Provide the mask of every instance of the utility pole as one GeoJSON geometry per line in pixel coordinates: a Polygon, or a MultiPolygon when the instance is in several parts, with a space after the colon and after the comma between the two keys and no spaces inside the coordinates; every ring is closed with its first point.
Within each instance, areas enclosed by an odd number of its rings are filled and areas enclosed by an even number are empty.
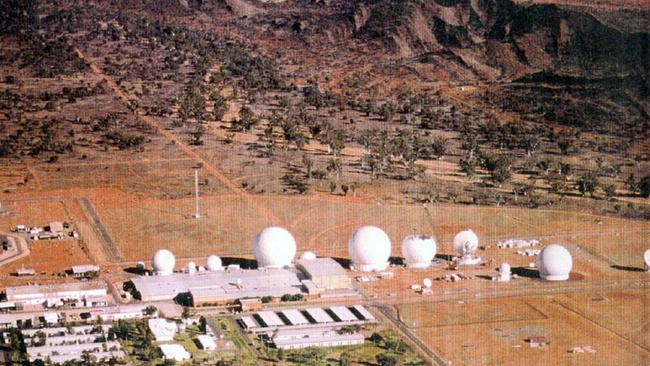
{"type": "Polygon", "coordinates": [[[199,190],[198,173],[198,169],[195,169],[194,175],[195,191],[195,211],[194,218],[198,219],[201,218],[200,210],[199,205],[199,190]]]}

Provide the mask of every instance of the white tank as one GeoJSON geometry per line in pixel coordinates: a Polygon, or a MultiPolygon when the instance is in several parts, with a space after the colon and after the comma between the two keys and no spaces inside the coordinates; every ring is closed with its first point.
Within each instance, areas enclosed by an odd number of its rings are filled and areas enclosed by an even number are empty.
{"type": "Polygon", "coordinates": [[[195,262],[191,261],[190,261],[187,266],[188,274],[195,274],[197,271],[197,266],[195,262]]]}
{"type": "Polygon", "coordinates": [[[156,252],[152,258],[152,264],[154,272],[158,275],[165,276],[172,274],[175,266],[175,258],[171,251],[165,249],[161,249],[156,252]]]}
{"type": "Polygon", "coordinates": [[[497,279],[502,282],[506,282],[510,281],[511,277],[511,267],[507,262],[506,264],[505,262],[500,265],[499,270],[499,275],[497,279]]]}
{"type": "Polygon", "coordinates": [[[306,251],[301,255],[300,259],[307,260],[312,260],[317,258],[316,254],[314,252],[310,251],[306,251]]]}
{"type": "Polygon", "coordinates": [[[562,281],[568,279],[573,265],[572,257],[568,250],[562,246],[557,244],[552,244],[543,248],[538,255],[536,263],[541,278],[550,281],[562,281]]]}
{"type": "Polygon", "coordinates": [[[461,257],[474,254],[477,251],[479,242],[478,236],[470,229],[459,232],[454,238],[453,241],[453,247],[457,254],[461,257]]]}
{"type": "Polygon", "coordinates": [[[363,226],[354,232],[350,238],[348,244],[349,256],[354,269],[367,272],[385,270],[388,266],[388,261],[391,254],[391,243],[390,239],[384,231],[377,227],[373,226],[363,226]]]}
{"type": "Polygon", "coordinates": [[[437,248],[435,240],[430,236],[422,235],[409,235],[402,241],[402,255],[405,259],[408,268],[426,268],[430,267],[432,261],[436,254],[436,250],[437,248]]]}
{"type": "Polygon", "coordinates": [[[280,268],[291,265],[296,253],[296,243],[294,237],[286,229],[273,226],[264,229],[258,234],[253,243],[253,250],[257,262],[258,268],[280,268]]]}
{"type": "Polygon", "coordinates": [[[206,261],[205,269],[209,271],[219,271],[223,270],[223,267],[221,258],[215,255],[209,255],[206,261]]]}

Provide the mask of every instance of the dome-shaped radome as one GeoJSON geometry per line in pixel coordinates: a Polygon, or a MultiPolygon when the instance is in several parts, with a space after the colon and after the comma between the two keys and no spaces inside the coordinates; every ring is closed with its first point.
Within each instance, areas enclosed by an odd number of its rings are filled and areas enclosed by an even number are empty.
{"type": "Polygon", "coordinates": [[[223,270],[223,267],[221,258],[215,255],[209,255],[206,261],[205,269],[209,271],[218,271],[223,270]]]}
{"type": "Polygon", "coordinates": [[[384,270],[388,265],[388,261],[391,254],[391,243],[390,239],[382,229],[374,226],[363,226],[354,232],[349,240],[348,246],[350,258],[355,269],[362,271],[377,271],[384,270]]]}
{"type": "Polygon", "coordinates": [[[437,248],[435,240],[431,236],[421,235],[409,235],[402,241],[402,255],[405,259],[407,267],[412,268],[428,268],[436,254],[436,250],[437,248]]]}
{"type": "Polygon", "coordinates": [[[478,236],[471,230],[468,229],[460,232],[454,237],[453,241],[453,245],[454,249],[459,256],[473,255],[477,251],[479,242],[478,236]]]}
{"type": "Polygon", "coordinates": [[[197,266],[195,262],[191,261],[189,263],[188,261],[187,269],[189,274],[195,274],[197,271],[197,266]]]}
{"type": "Polygon", "coordinates": [[[158,275],[172,275],[175,265],[175,258],[171,251],[166,249],[162,249],[157,251],[154,255],[152,259],[152,264],[154,272],[158,275]]]}
{"type": "Polygon", "coordinates": [[[536,263],[541,278],[551,281],[560,281],[568,279],[573,265],[571,253],[564,247],[557,244],[552,244],[543,248],[538,255],[536,263]]]}
{"type": "Polygon", "coordinates": [[[317,258],[316,254],[314,252],[310,251],[306,251],[301,255],[300,259],[305,260],[312,260],[317,258]]]}
{"type": "Polygon", "coordinates": [[[286,229],[278,227],[267,227],[258,234],[253,243],[253,249],[255,257],[257,261],[258,268],[280,268],[291,265],[296,253],[296,243],[294,237],[286,229]]]}

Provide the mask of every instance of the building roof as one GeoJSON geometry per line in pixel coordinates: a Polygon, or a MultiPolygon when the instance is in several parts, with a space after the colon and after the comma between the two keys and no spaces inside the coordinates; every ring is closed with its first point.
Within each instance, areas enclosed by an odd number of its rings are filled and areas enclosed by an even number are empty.
{"type": "Polygon", "coordinates": [[[318,323],[330,323],[335,321],[328,315],[326,311],[321,308],[308,308],[304,310],[318,323]]]}
{"type": "Polygon", "coordinates": [[[175,343],[170,344],[161,344],[159,347],[163,354],[166,359],[173,359],[179,361],[186,360],[191,358],[191,356],[182,345],[175,343]]]}
{"type": "Polygon", "coordinates": [[[257,313],[256,313],[266,325],[267,327],[280,326],[284,326],[285,324],[282,320],[275,312],[269,311],[261,311],[257,313]]]}
{"type": "Polygon", "coordinates": [[[201,348],[205,350],[212,350],[217,348],[216,344],[214,340],[211,336],[205,335],[198,335],[197,338],[196,338],[201,348]]]}
{"type": "Polygon", "coordinates": [[[183,273],[174,273],[168,276],[148,276],[134,277],[132,281],[143,300],[150,299],[172,299],[179,294],[190,292],[195,300],[200,299],[222,299],[233,300],[241,298],[247,298],[267,296],[281,296],[285,294],[292,294],[301,293],[302,286],[296,269],[274,269],[272,270],[243,270],[232,272],[227,271],[207,272],[200,272],[192,275],[183,273]]]}
{"type": "Polygon", "coordinates": [[[303,315],[301,312],[295,309],[287,309],[280,312],[290,321],[291,325],[299,325],[308,324],[309,322],[303,315]]]}
{"type": "Polygon", "coordinates": [[[73,274],[83,274],[89,272],[99,272],[99,267],[94,265],[75,265],[71,267],[71,269],[73,274]]]}
{"type": "Polygon", "coordinates": [[[148,320],[148,325],[157,342],[158,341],[165,341],[172,340],[176,333],[177,327],[175,323],[168,322],[166,319],[155,318],[148,320]]]}
{"type": "Polygon", "coordinates": [[[258,328],[259,326],[251,316],[243,316],[241,319],[247,329],[258,328]]]}
{"type": "Polygon", "coordinates": [[[69,292],[80,292],[102,290],[105,292],[107,289],[104,283],[96,281],[91,281],[89,282],[78,282],[58,284],[40,285],[29,285],[13,287],[7,287],[5,291],[6,292],[7,300],[11,300],[17,296],[56,296],[57,294],[69,292]]]}
{"type": "Polygon", "coordinates": [[[329,309],[340,319],[340,320],[345,322],[350,321],[355,321],[359,319],[346,307],[342,306],[334,306],[329,309]]]}
{"type": "Polygon", "coordinates": [[[360,313],[363,317],[366,320],[370,320],[368,321],[375,320],[375,317],[362,305],[354,305],[354,309],[360,313]]]}
{"type": "Polygon", "coordinates": [[[323,258],[307,259],[300,259],[298,262],[299,267],[310,277],[328,276],[347,276],[345,269],[337,262],[333,259],[328,257],[321,257],[323,258]]]}
{"type": "Polygon", "coordinates": [[[64,231],[63,223],[58,221],[54,221],[49,223],[50,232],[55,233],[59,233],[64,231]]]}

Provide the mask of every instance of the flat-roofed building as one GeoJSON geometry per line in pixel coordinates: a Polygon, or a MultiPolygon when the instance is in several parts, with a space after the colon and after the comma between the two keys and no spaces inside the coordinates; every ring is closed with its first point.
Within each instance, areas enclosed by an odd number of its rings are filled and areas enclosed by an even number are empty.
{"type": "Polygon", "coordinates": [[[89,307],[106,305],[108,301],[107,296],[107,289],[104,283],[92,281],[94,282],[80,282],[59,284],[43,285],[31,285],[6,288],[5,292],[7,302],[29,306],[42,305],[48,307],[56,307],[65,305],[80,306],[85,306],[89,307]]]}
{"type": "Polygon", "coordinates": [[[241,321],[244,327],[245,328],[249,330],[252,329],[258,328],[259,326],[251,316],[243,316],[242,318],[241,316],[241,321]]]}
{"type": "Polygon", "coordinates": [[[350,287],[351,282],[344,268],[332,258],[322,257],[324,258],[306,259],[300,259],[297,263],[297,268],[303,272],[316,286],[322,289],[332,290],[337,289],[346,289],[350,287]]]}
{"type": "Polygon", "coordinates": [[[335,329],[329,328],[314,328],[292,329],[280,329],[273,337],[273,342],[278,349],[298,349],[310,347],[330,347],[364,344],[364,337],[361,333],[341,334],[335,329]]]}
{"type": "Polygon", "coordinates": [[[240,306],[240,310],[243,312],[258,311],[262,309],[262,302],[260,298],[248,298],[246,299],[241,299],[237,300],[237,302],[240,306]]]}
{"type": "Polygon", "coordinates": [[[282,310],[281,313],[288,320],[291,325],[300,325],[309,324],[309,322],[305,317],[299,310],[295,309],[288,309],[286,310],[282,310]]]}
{"type": "Polygon", "coordinates": [[[261,311],[255,314],[262,320],[262,321],[266,327],[273,327],[284,326],[285,324],[282,320],[275,312],[271,311],[261,311]]]}
{"type": "Polygon", "coordinates": [[[317,323],[323,324],[326,323],[331,323],[335,321],[332,318],[324,309],[320,308],[308,308],[304,311],[317,323]]]}
{"type": "Polygon", "coordinates": [[[376,319],[373,314],[369,311],[362,305],[354,305],[353,308],[355,310],[363,317],[363,320],[371,321],[375,321],[376,319]]]}
{"type": "Polygon", "coordinates": [[[148,319],[148,325],[156,341],[172,341],[178,329],[176,323],[169,322],[165,319],[158,318],[148,319]]]}
{"type": "Polygon", "coordinates": [[[71,267],[70,272],[73,276],[77,277],[81,277],[88,276],[94,274],[99,273],[100,269],[98,266],[92,265],[75,265],[71,267]]]}
{"type": "Polygon", "coordinates": [[[159,347],[163,355],[163,358],[167,360],[173,360],[177,362],[185,361],[191,359],[191,355],[181,344],[174,343],[170,344],[161,344],[159,347]]]}
{"type": "Polygon", "coordinates": [[[211,336],[205,335],[198,335],[196,339],[198,344],[200,348],[207,351],[211,351],[216,350],[217,346],[215,341],[211,336]]]}
{"type": "Polygon", "coordinates": [[[49,359],[52,363],[58,364],[68,361],[82,360],[84,353],[90,353],[99,361],[107,361],[112,358],[123,359],[125,355],[118,341],[106,341],[108,342],[88,343],[66,344],[51,346],[48,345],[36,347],[27,347],[27,354],[31,363],[39,359],[45,361],[49,359]]]}
{"type": "Polygon", "coordinates": [[[334,306],[330,308],[330,310],[340,321],[344,322],[348,322],[360,320],[346,307],[344,306],[334,306]]]}
{"type": "Polygon", "coordinates": [[[237,299],[254,298],[260,298],[265,296],[280,297],[286,294],[296,295],[303,292],[298,270],[287,268],[281,269],[224,271],[217,271],[213,272],[207,271],[193,274],[175,273],[168,276],[144,276],[133,278],[131,281],[135,289],[135,296],[143,301],[157,301],[178,299],[179,295],[187,295],[190,302],[195,306],[219,305],[235,303],[237,299]]]}

